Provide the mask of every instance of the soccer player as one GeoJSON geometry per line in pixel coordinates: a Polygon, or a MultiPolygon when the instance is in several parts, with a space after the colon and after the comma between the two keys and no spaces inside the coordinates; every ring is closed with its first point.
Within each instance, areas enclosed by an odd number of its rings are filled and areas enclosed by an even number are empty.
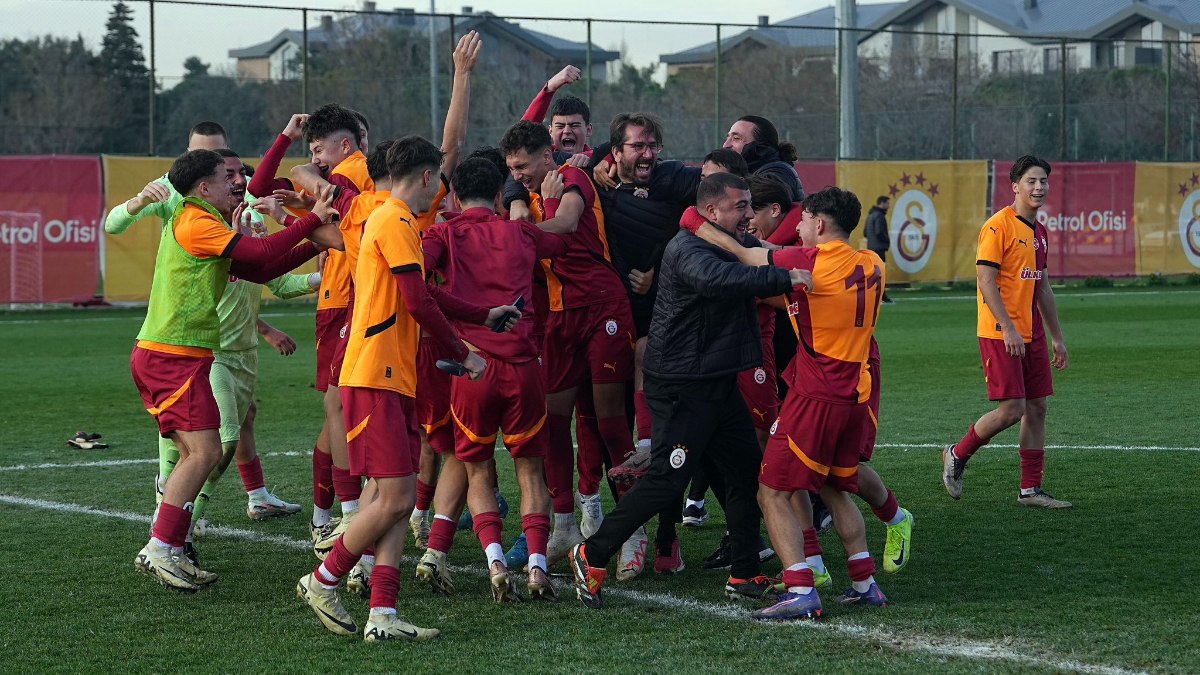
{"type": "MultiPolygon", "coordinates": [[[[736,386],[736,374],[761,362],[754,297],[780,295],[802,278],[778,268],[745,268],[733,256],[681,229],[666,247],[662,263],[659,292],[650,329],[645,364],[646,396],[655,420],[650,470],[607,516],[598,533],[573,549],[570,557],[578,597],[587,606],[599,609],[607,562],[623,541],[652,515],[673,505],[678,510],[681,496],[697,464],[724,477],[727,515],[732,543],[732,571],[725,590],[731,598],[760,597],[770,586],[770,580],[759,573],[758,543],[759,513],[756,501],[757,448],[750,415],[736,386]]],[[[759,244],[744,232],[752,213],[746,182],[730,174],[718,173],[703,181],[697,191],[697,207],[705,217],[747,246],[759,244]]]]}
{"type": "Polygon", "coordinates": [[[590,156],[592,149],[586,144],[593,130],[590,121],[590,109],[585,102],[573,96],[566,95],[555,99],[554,93],[562,87],[578,81],[582,75],[580,69],[572,65],[568,65],[548,81],[535,97],[521,119],[541,124],[549,111],[550,119],[549,131],[553,142],[552,148],[557,151],[566,152],[572,155],[583,154],[590,156]]]}
{"type": "Polygon", "coordinates": [[[956,445],[947,445],[943,451],[943,484],[952,498],[961,499],[964,469],[971,456],[1000,432],[1020,422],[1021,481],[1018,503],[1024,506],[1059,509],[1072,507],[1072,503],[1056,498],[1042,490],[1044,463],[1046,398],[1054,393],[1051,366],[1059,371],[1068,367],[1068,356],[1053,293],[1046,272],[1048,255],[1046,230],[1036,219],[1049,191],[1050,164],[1044,160],[1027,154],[1014,162],[1009,175],[1015,202],[991,217],[981,229],[978,239],[977,265],[978,279],[978,336],[989,401],[999,401],[997,408],[978,419],[956,445]],[[1045,330],[1049,329],[1054,355],[1047,350],[1045,330]]]}
{"type": "Polygon", "coordinates": [[[858,476],[864,440],[870,425],[868,400],[874,387],[867,364],[885,280],[882,261],[873,252],[854,250],[848,241],[861,216],[861,205],[854,194],[831,186],[804,199],[799,235],[807,246],[765,251],[737,251],[739,259],[748,264],[767,264],[804,270],[811,278],[790,296],[789,313],[802,345],[784,375],[790,387],[767,445],[760,472],[759,500],[772,540],[784,566],[784,592],[773,606],[751,613],[757,619],[815,618],[823,612],[813,572],[805,555],[803,531],[813,529],[811,508],[794,509],[793,495],[800,491],[819,491],[834,515],[834,523],[846,549],[852,586],[836,599],[839,603],[884,606],[887,601],[874,580],[875,565],[867,549],[863,517],[848,495],[858,492],[858,476]]]}
{"type": "Polygon", "coordinates": [[[161,435],[169,437],[180,451],[180,459],[163,488],[163,497],[149,542],[134,559],[136,569],[179,591],[193,591],[216,580],[216,575],[201,570],[182,556],[184,542],[191,525],[191,511],[202,485],[221,458],[220,416],[209,380],[214,350],[220,349],[220,324],[217,305],[231,274],[262,284],[315,255],[313,245],[295,246],[319,227],[327,202],[298,225],[264,238],[244,237],[230,228],[226,219],[237,221],[245,205],[235,195],[236,172],[226,166],[225,158],[212,150],[193,150],[176,159],[167,178],[184,198],[163,226],[147,315],[131,358],[131,370],[145,406],[155,418],[161,435]]]}
{"type": "MultiPolygon", "coordinates": [[[[473,516],[474,528],[487,557],[493,597],[498,603],[517,600],[504,557],[499,506],[492,488],[492,460],[498,431],[503,430],[504,442],[513,458],[522,495],[522,525],[529,551],[527,588],[531,597],[550,599],[557,597],[547,573],[546,548],[550,525],[550,502],[542,466],[548,443],[545,392],[537,348],[531,339],[532,321],[521,321],[515,332],[498,334],[480,326],[454,322],[466,341],[490,363],[481,380],[454,379],[451,389],[451,412],[455,427],[455,449],[445,464],[464,463],[469,485],[466,496],[473,516]]],[[[434,224],[426,233],[423,243],[427,270],[439,272],[446,280],[442,290],[484,304],[503,305],[532,294],[533,269],[539,260],[556,258],[566,251],[566,241],[525,222],[504,220],[495,214],[505,176],[485,158],[469,159],[456,169],[452,181],[460,214],[447,222],[434,224]]],[[[445,551],[454,532],[452,518],[439,512],[435,519],[429,547],[417,569],[417,576],[438,587],[446,570],[445,551]]],[[[440,483],[437,497],[440,502],[446,485],[440,483]]]]}
{"type": "Polygon", "coordinates": [[[625,414],[625,385],[632,376],[634,325],[623,283],[611,261],[603,217],[593,185],[584,172],[567,164],[557,169],[552,158],[551,137],[545,127],[522,120],[507,131],[500,144],[513,177],[532,193],[543,231],[563,234],[568,242],[568,252],[554,260],[542,263],[549,289],[550,311],[546,322],[544,367],[547,379],[547,399],[550,451],[546,461],[547,482],[554,502],[554,526],[549,551],[550,565],[567,552],[569,545],[582,540],[575,517],[572,484],[574,457],[571,436],[571,419],[580,386],[591,384],[598,426],[605,451],[615,462],[632,454],[632,440],[625,414]],[[561,198],[542,200],[536,193],[559,182],[564,186],[561,198]]]}

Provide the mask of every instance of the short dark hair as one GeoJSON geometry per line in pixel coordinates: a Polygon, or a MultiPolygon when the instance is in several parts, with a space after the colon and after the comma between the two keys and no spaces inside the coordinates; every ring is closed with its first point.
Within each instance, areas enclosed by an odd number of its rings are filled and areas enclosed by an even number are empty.
{"type": "Polygon", "coordinates": [[[1049,177],[1051,170],[1051,166],[1047,161],[1032,155],[1026,155],[1017,159],[1010,170],[1010,182],[1015,183],[1020,182],[1020,180],[1031,168],[1038,167],[1042,168],[1049,177]]]}
{"type": "Polygon", "coordinates": [[[702,180],[697,189],[696,207],[701,209],[706,205],[714,202],[724,196],[726,190],[730,188],[741,190],[750,189],[745,180],[733,174],[724,172],[713,174],[702,180]]]}
{"type": "Polygon", "coordinates": [[[204,179],[214,174],[219,168],[224,166],[224,157],[219,153],[212,150],[199,149],[186,152],[175,160],[168,174],[168,179],[172,186],[182,195],[187,195],[204,179]]]}
{"type": "Polygon", "coordinates": [[[756,211],[774,204],[779,204],[782,213],[787,213],[792,207],[792,196],[791,189],[778,178],[769,174],[756,174],[748,177],[747,182],[751,195],[751,207],[756,211]]]}
{"type": "Polygon", "coordinates": [[[548,130],[545,126],[528,121],[522,120],[517,123],[507,130],[500,142],[500,148],[505,157],[522,150],[532,155],[551,147],[553,142],[548,130]]]}
{"type": "Polygon", "coordinates": [[[191,135],[213,136],[220,135],[228,140],[228,136],[224,128],[217,122],[205,120],[196,124],[189,130],[189,139],[191,135]]]}
{"type": "Polygon", "coordinates": [[[875,203],[876,206],[890,201],[890,197],[886,195],[880,195],[877,199],[875,203]]]}
{"type": "Polygon", "coordinates": [[[378,181],[389,176],[387,160],[387,154],[394,141],[390,140],[386,140],[376,145],[368,154],[366,163],[368,175],[373,181],[378,181]]]}
{"type": "Polygon", "coordinates": [[[778,132],[775,126],[768,119],[758,116],[749,115],[740,117],[738,121],[745,121],[751,123],[754,127],[754,140],[774,149],[778,152],[781,160],[787,162],[795,162],[798,157],[797,151],[793,143],[787,142],[780,143],[778,132]]]}
{"type": "Polygon", "coordinates": [[[346,108],[346,109],[362,126],[363,130],[370,131],[370,124],[366,116],[362,113],[354,109],[346,108]]]}
{"type": "Polygon", "coordinates": [[[566,116],[581,115],[585,124],[590,124],[590,109],[584,101],[574,96],[568,95],[564,95],[555,99],[550,108],[549,115],[552,122],[555,116],[566,116]]]}
{"type": "Polygon", "coordinates": [[[361,133],[358,119],[349,109],[337,104],[326,104],[310,114],[305,125],[305,141],[310,144],[315,140],[322,140],[339,131],[345,131],[352,135],[356,145],[361,142],[361,133]]]}
{"type": "Polygon", "coordinates": [[[711,162],[725,168],[727,172],[746,179],[749,172],[748,166],[744,158],[741,154],[731,149],[719,148],[708,153],[703,160],[701,164],[711,162]]]}
{"type": "Polygon", "coordinates": [[[507,175],[509,170],[506,164],[504,155],[499,149],[493,146],[480,146],[467,155],[466,159],[480,158],[491,162],[503,176],[507,175]]]}
{"type": "Polygon", "coordinates": [[[831,217],[835,222],[837,226],[845,235],[849,235],[856,228],[861,217],[861,203],[854,193],[840,188],[831,186],[807,196],[802,202],[803,208],[815,215],[826,215],[831,217]]]}
{"type": "Polygon", "coordinates": [[[460,163],[453,173],[451,183],[460,201],[474,200],[493,201],[504,185],[504,176],[491,161],[482,157],[476,157],[467,159],[460,163]]]}
{"type": "Polygon", "coordinates": [[[240,156],[234,151],[228,148],[221,148],[213,150],[225,158],[240,158],[240,156]]]}
{"type": "Polygon", "coordinates": [[[664,134],[661,120],[654,114],[646,112],[619,113],[612,121],[610,125],[610,144],[613,149],[618,148],[624,144],[626,128],[630,126],[637,126],[649,129],[658,143],[662,144],[664,140],[664,134]]]}
{"type": "Polygon", "coordinates": [[[422,137],[411,135],[395,140],[387,151],[386,158],[388,172],[393,179],[400,180],[420,171],[431,168],[436,170],[441,165],[444,153],[430,142],[422,137]]]}

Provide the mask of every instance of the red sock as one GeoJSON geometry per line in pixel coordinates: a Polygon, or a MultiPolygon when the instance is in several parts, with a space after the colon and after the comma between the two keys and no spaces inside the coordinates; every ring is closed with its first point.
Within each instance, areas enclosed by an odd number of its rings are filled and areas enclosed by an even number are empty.
{"type": "Polygon", "coordinates": [[[352,570],[362,556],[351,553],[345,546],[343,542],[343,537],[339,537],[331,551],[323,563],[317,566],[314,572],[320,582],[329,585],[335,585],[352,570]]]}
{"type": "Polygon", "coordinates": [[[1041,487],[1044,471],[1044,449],[1019,449],[1021,465],[1021,489],[1041,487]]]}
{"type": "Polygon", "coordinates": [[[371,589],[370,598],[370,605],[371,609],[382,608],[395,608],[398,593],[400,586],[400,574],[397,567],[377,564],[372,571],[370,582],[371,589]]]}
{"type": "Polygon", "coordinates": [[[571,434],[571,420],[567,416],[548,414],[548,421],[550,440],[550,446],[544,464],[547,487],[553,502],[554,513],[574,513],[574,500],[571,486],[574,461],[571,434]]]}
{"type": "Polygon", "coordinates": [[[814,527],[803,530],[804,548],[804,553],[805,557],[818,556],[822,555],[822,551],[819,540],[817,529],[814,527]]]}
{"type": "Polygon", "coordinates": [[[980,448],[988,442],[988,440],[980,438],[976,432],[973,424],[968,430],[967,434],[958,442],[953,451],[954,455],[961,460],[967,460],[980,448]]]}
{"type": "Polygon", "coordinates": [[[312,461],[313,489],[313,502],[315,507],[328,510],[332,508],[334,500],[334,492],[332,472],[333,466],[332,456],[327,452],[322,451],[319,447],[315,447],[313,452],[312,461]]]}
{"type": "Polygon", "coordinates": [[[375,556],[375,551],[372,545],[363,551],[362,556],[375,556]]]}
{"type": "Polygon", "coordinates": [[[872,557],[868,556],[863,558],[847,561],[847,567],[851,581],[865,581],[874,575],[876,570],[875,564],[872,557]]]}
{"type": "Polygon", "coordinates": [[[485,512],[487,513],[473,514],[473,529],[482,546],[485,550],[490,544],[498,544],[501,542],[502,528],[502,521],[498,512],[485,512]]]}
{"type": "Polygon", "coordinates": [[[452,545],[457,526],[455,521],[437,517],[435,516],[431,524],[431,528],[428,543],[428,548],[444,553],[448,553],[452,545]]]}
{"type": "Polygon", "coordinates": [[[153,527],[152,536],[174,547],[183,547],[187,534],[191,524],[192,513],[180,507],[163,502],[159,507],[158,514],[153,527]]]}
{"type": "Polygon", "coordinates": [[[896,516],[899,510],[898,502],[890,488],[887,492],[887,498],[885,502],[881,507],[877,508],[872,507],[872,511],[877,518],[886,524],[896,516]]]}
{"type": "Polygon", "coordinates": [[[578,490],[581,494],[597,494],[603,474],[603,469],[606,458],[604,445],[596,424],[596,418],[581,411],[577,410],[575,432],[577,444],[578,490]]]}
{"type": "Polygon", "coordinates": [[[597,418],[597,425],[609,456],[614,463],[620,464],[633,453],[633,440],[627,420],[623,414],[615,417],[597,418]]]}
{"type": "Polygon", "coordinates": [[[435,485],[424,482],[418,479],[416,493],[416,502],[415,509],[419,511],[428,511],[432,503],[435,491],[435,485]]]}
{"type": "Polygon", "coordinates": [[[548,514],[540,513],[522,515],[522,528],[526,536],[527,547],[530,554],[546,555],[550,526],[550,518],[548,514]]]}
{"type": "Polygon", "coordinates": [[[643,390],[634,390],[634,397],[635,421],[638,441],[651,439],[652,431],[652,422],[651,413],[643,390]]]}
{"type": "Polygon", "coordinates": [[[246,492],[250,492],[265,487],[263,472],[260,458],[256,456],[255,459],[248,463],[238,463],[237,467],[243,483],[246,492]]]}
{"type": "Polygon", "coordinates": [[[361,485],[361,481],[359,477],[351,476],[348,469],[344,469],[334,466],[332,470],[334,489],[339,501],[344,502],[356,500],[360,498],[362,489],[361,485]]]}
{"type": "Polygon", "coordinates": [[[782,580],[786,588],[797,587],[811,587],[815,586],[813,569],[806,567],[801,570],[795,570],[785,569],[783,572],[782,580]]]}

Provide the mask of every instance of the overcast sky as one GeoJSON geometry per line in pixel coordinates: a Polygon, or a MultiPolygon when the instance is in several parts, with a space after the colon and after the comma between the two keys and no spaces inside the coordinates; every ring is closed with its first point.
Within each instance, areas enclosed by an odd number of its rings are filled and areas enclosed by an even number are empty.
{"type": "MultiPolygon", "coordinates": [[[[631,21],[627,24],[593,23],[593,41],[602,48],[617,49],[626,46],[626,58],[641,67],[657,61],[658,55],[686,49],[716,38],[713,27],[649,26],[635,23],[655,20],[709,22],[754,23],[759,15],[767,15],[774,22],[832,5],[835,0],[689,0],[685,1],[609,0],[591,3],[549,3],[544,0],[457,0],[436,2],[436,11],[459,13],[465,5],[502,16],[618,19],[631,21]],[[588,7],[573,16],[571,6],[588,7]]],[[[177,78],[183,73],[182,62],[194,54],[217,69],[233,65],[227,50],[249,46],[268,39],[284,28],[300,29],[300,11],[165,4],[159,1],[155,7],[157,72],[163,78],[177,78]]],[[[80,33],[88,44],[98,49],[112,2],[105,0],[0,0],[0,38],[27,38],[48,34],[72,36],[80,33]]],[[[242,4],[308,7],[310,27],[318,26],[322,11],[362,7],[361,1],[339,0],[242,0],[242,4]]],[[[586,24],[581,21],[540,21],[521,19],[517,22],[531,29],[582,42],[586,36],[586,24]]],[[[136,30],[149,57],[149,8],[145,0],[125,0],[133,8],[136,30]]],[[[430,4],[416,0],[380,0],[379,9],[407,7],[427,13],[430,4]]],[[[743,29],[728,28],[725,37],[743,29]]]]}

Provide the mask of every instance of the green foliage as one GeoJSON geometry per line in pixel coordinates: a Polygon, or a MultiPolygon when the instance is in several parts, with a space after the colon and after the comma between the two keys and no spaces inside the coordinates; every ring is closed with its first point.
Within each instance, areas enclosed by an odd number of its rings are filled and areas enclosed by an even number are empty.
{"type": "Polygon", "coordinates": [[[1104,276],[1091,276],[1084,279],[1082,285],[1087,288],[1109,288],[1113,287],[1114,283],[1112,279],[1104,276]]]}
{"type": "Polygon", "coordinates": [[[1190,273],[1185,277],[1184,282],[1185,285],[1193,286],[1200,285],[1200,273],[1190,273]]]}
{"type": "Polygon", "coordinates": [[[1149,287],[1164,287],[1170,284],[1168,276],[1158,273],[1153,273],[1145,277],[1145,285],[1149,287]]]}

